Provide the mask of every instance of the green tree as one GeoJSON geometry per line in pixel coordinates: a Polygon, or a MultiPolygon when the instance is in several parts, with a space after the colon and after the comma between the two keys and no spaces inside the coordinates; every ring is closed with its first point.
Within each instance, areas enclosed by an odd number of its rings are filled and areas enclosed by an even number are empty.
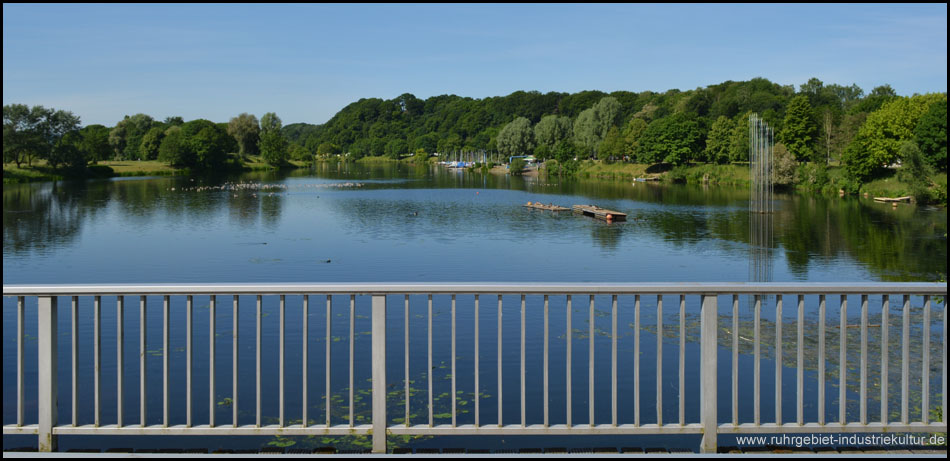
{"type": "Polygon", "coordinates": [[[616,159],[618,159],[623,155],[624,149],[623,139],[621,136],[619,131],[616,126],[612,126],[609,130],[603,141],[601,142],[598,153],[598,158],[609,163],[616,159]]]}
{"type": "Polygon", "coordinates": [[[574,123],[573,128],[574,138],[578,145],[584,148],[585,152],[588,156],[593,155],[596,148],[600,141],[597,130],[598,126],[594,109],[590,108],[585,110],[580,113],[574,123]]]}
{"type": "Polygon", "coordinates": [[[32,109],[24,104],[13,104],[3,106],[3,148],[4,162],[14,162],[19,169],[22,162],[30,163],[34,157],[39,156],[43,149],[43,139],[38,129],[39,124],[46,110],[40,106],[36,106],[32,109]]]}
{"type": "Polygon", "coordinates": [[[735,127],[731,119],[724,116],[719,116],[711,127],[706,142],[705,157],[707,161],[722,164],[728,163],[730,159],[729,151],[732,138],[735,127]]]}
{"type": "Polygon", "coordinates": [[[934,93],[909,97],[900,97],[887,102],[878,110],[868,115],[867,119],[858,132],[853,142],[846,149],[843,160],[847,171],[853,178],[864,181],[880,173],[888,165],[898,161],[902,142],[914,140],[914,131],[921,118],[928,112],[930,105],[946,100],[946,93],[934,93]]]}
{"type": "Polygon", "coordinates": [[[631,118],[622,132],[623,142],[623,154],[630,159],[635,159],[637,149],[639,145],[640,138],[648,125],[646,121],[640,118],[631,118]]]}
{"type": "Polygon", "coordinates": [[[49,162],[54,168],[61,164],[72,170],[79,170],[84,169],[87,163],[87,158],[81,149],[83,138],[77,129],[69,132],[62,136],[54,147],[49,159],[49,162]]]}
{"type": "Polygon", "coordinates": [[[817,127],[813,119],[812,108],[806,95],[798,95],[790,101],[783,123],[783,128],[778,137],[797,161],[802,162],[814,160],[814,147],[817,134],[817,127]]]}
{"type": "Polygon", "coordinates": [[[82,140],[80,147],[85,157],[90,161],[94,162],[106,160],[112,155],[112,149],[108,142],[110,129],[100,124],[94,124],[85,127],[79,130],[82,140]]]}
{"type": "Polygon", "coordinates": [[[261,129],[260,125],[256,117],[253,114],[243,113],[235,117],[231,118],[228,124],[227,132],[237,141],[239,148],[239,154],[242,158],[251,155],[259,154],[258,143],[260,139],[261,129]]]}
{"type": "Polygon", "coordinates": [[[289,154],[292,159],[300,161],[309,161],[312,159],[312,155],[309,150],[299,144],[295,143],[289,143],[289,154]]]}
{"type": "Polygon", "coordinates": [[[597,151],[611,127],[615,125],[621,109],[621,105],[615,97],[604,97],[589,109],[582,111],[578,116],[574,126],[574,134],[575,140],[585,147],[590,155],[597,155],[597,151]]]}
{"type": "Polygon", "coordinates": [[[773,163],[772,178],[774,183],[781,185],[793,185],[796,181],[797,163],[794,157],[785,147],[783,143],[776,143],[773,147],[773,163]]]}
{"type": "Polygon", "coordinates": [[[750,111],[736,117],[734,121],[734,126],[730,140],[729,149],[729,162],[745,162],[749,160],[749,146],[750,142],[749,123],[749,119],[750,111]]]}
{"type": "Polygon", "coordinates": [[[287,143],[279,131],[267,131],[262,134],[259,142],[260,146],[261,155],[265,162],[271,165],[278,166],[285,164],[288,156],[287,151],[287,143]]]}
{"type": "Polygon", "coordinates": [[[398,138],[390,140],[386,145],[385,150],[386,157],[387,156],[394,159],[399,159],[402,154],[407,154],[409,150],[407,142],[404,139],[398,138]]]}
{"type": "Polygon", "coordinates": [[[521,155],[530,152],[534,145],[533,132],[530,121],[524,117],[519,117],[508,124],[499,132],[497,142],[499,151],[506,156],[510,156],[521,155]]]}
{"type": "Polygon", "coordinates": [[[187,141],[195,154],[196,165],[200,168],[209,169],[219,167],[224,164],[227,157],[227,148],[229,144],[229,136],[225,130],[215,125],[204,127],[194,135],[190,137],[187,141]]]}
{"type": "Polygon", "coordinates": [[[572,129],[571,118],[564,116],[550,115],[546,115],[534,126],[534,135],[537,142],[538,146],[547,146],[552,148],[559,142],[570,137],[572,129]]]}
{"type": "Polygon", "coordinates": [[[278,166],[285,164],[288,158],[287,143],[281,132],[282,123],[279,117],[274,113],[266,113],[261,119],[261,131],[259,145],[261,155],[267,164],[278,166]]]}
{"type": "Polygon", "coordinates": [[[159,160],[173,166],[189,166],[189,163],[185,157],[185,152],[182,143],[183,136],[181,126],[175,125],[171,125],[164,133],[159,149],[159,160]]]}
{"type": "Polygon", "coordinates": [[[944,173],[947,171],[947,101],[945,99],[931,104],[926,112],[919,120],[914,130],[914,139],[928,165],[944,173]]]}
{"type": "Polygon", "coordinates": [[[902,159],[902,165],[898,172],[898,177],[900,181],[909,185],[911,190],[911,194],[917,202],[924,203],[928,202],[930,197],[929,187],[930,185],[930,176],[933,175],[933,170],[928,163],[925,157],[914,142],[910,141],[901,142],[900,155],[902,159]]]}
{"type": "Polygon", "coordinates": [[[136,160],[142,158],[140,153],[141,141],[144,136],[153,125],[154,120],[150,116],[140,113],[132,116],[125,116],[123,120],[117,123],[117,124],[110,133],[110,143],[113,147],[117,158],[128,160],[136,160]]]}
{"type": "Polygon", "coordinates": [[[698,123],[686,113],[681,113],[668,117],[658,119],[650,123],[642,135],[637,158],[640,163],[670,163],[674,165],[683,165],[694,159],[701,150],[701,132],[698,123]]]}
{"type": "Polygon", "coordinates": [[[320,144],[317,148],[316,153],[320,156],[327,157],[333,155],[337,155],[341,153],[340,147],[334,144],[327,142],[325,142],[320,144]]]}
{"type": "Polygon", "coordinates": [[[164,135],[165,128],[161,126],[153,126],[142,138],[140,149],[141,160],[154,160],[158,158],[162,138],[164,135]]]}

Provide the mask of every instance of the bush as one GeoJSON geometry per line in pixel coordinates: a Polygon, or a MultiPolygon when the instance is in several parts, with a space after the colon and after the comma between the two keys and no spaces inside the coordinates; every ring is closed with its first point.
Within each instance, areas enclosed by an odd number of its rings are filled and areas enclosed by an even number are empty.
{"type": "Polygon", "coordinates": [[[931,200],[930,187],[930,181],[929,177],[934,173],[927,163],[923,155],[915,143],[910,141],[906,141],[901,145],[900,154],[902,161],[902,165],[898,172],[898,180],[908,185],[911,194],[917,202],[923,203],[927,203],[931,200]]]}
{"type": "Polygon", "coordinates": [[[773,166],[772,179],[775,184],[784,185],[791,185],[796,183],[796,175],[797,163],[791,153],[787,150],[783,144],[777,142],[773,149],[773,166]]]}
{"type": "Polygon", "coordinates": [[[525,159],[517,158],[512,160],[509,166],[509,172],[512,174],[521,174],[526,166],[525,159]]]}
{"type": "Polygon", "coordinates": [[[795,175],[797,184],[811,188],[820,188],[828,184],[829,178],[826,165],[823,162],[800,164],[795,175]]]}

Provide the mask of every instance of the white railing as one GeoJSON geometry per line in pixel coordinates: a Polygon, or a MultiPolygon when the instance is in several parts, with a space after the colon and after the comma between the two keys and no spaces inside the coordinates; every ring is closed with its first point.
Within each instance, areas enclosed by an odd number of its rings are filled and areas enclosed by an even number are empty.
{"type": "Polygon", "coordinates": [[[3,434],[37,434],[41,451],[56,451],[58,435],[372,435],[374,453],[386,452],[386,435],[571,435],[702,434],[701,452],[716,452],[718,434],[763,433],[892,432],[946,432],[946,318],[943,314],[942,421],[930,421],[931,297],[947,295],[947,285],[927,283],[749,283],[587,284],[397,284],[43,285],[3,286],[4,297],[17,297],[17,423],[3,426],[3,434]],[[456,296],[474,296],[474,318],[478,320],[481,298],[497,295],[497,415],[494,421],[482,421],[479,393],[492,385],[480,382],[479,321],[474,322],[474,424],[458,424],[456,369],[456,296]],[[326,296],[325,423],[313,425],[308,417],[308,337],[320,337],[302,321],[302,424],[289,424],[285,415],[285,299],[287,295],[302,296],[302,317],[307,320],[312,298],[326,296]],[[217,299],[231,295],[233,313],[232,420],[228,425],[215,421],[215,340],[209,340],[209,417],[202,425],[192,418],[193,300],[194,296],[209,296],[209,338],[214,338],[217,299]],[[889,297],[902,296],[900,419],[892,421],[888,413],[888,328],[881,329],[880,419],[871,422],[868,416],[869,296],[881,296],[881,324],[890,327],[889,297]],[[434,424],[432,372],[432,295],[451,297],[451,424],[434,424]],[[331,305],[334,297],[349,296],[349,423],[331,425],[331,305]],[[279,415],[276,424],[263,424],[261,398],[261,324],[263,296],[279,296],[279,415]],[[390,424],[386,409],[387,297],[404,296],[404,370],[405,418],[402,424],[390,424]],[[256,424],[238,425],[238,384],[248,373],[238,368],[238,322],[239,296],[256,295],[256,424]],[[410,422],[410,295],[427,295],[428,422],[410,422]],[[520,424],[503,424],[503,296],[520,296],[520,424]],[[371,356],[372,416],[370,424],[354,424],[354,330],[356,296],[371,297],[371,356]],[[186,424],[169,424],[169,315],[171,296],[186,296],[186,424]],[[588,303],[588,423],[575,425],[572,416],[572,337],[573,302],[586,295],[588,303]],[[678,422],[663,422],[663,296],[679,297],[678,422]],[[610,422],[595,420],[595,393],[595,296],[606,296],[611,298],[610,422]],[[140,341],[139,422],[133,424],[122,417],[125,401],[123,334],[126,297],[139,296],[140,341]],[[146,398],[153,391],[146,373],[147,296],[162,296],[162,424],[148,426],[146,398]],[[78,299],[93,298],[94,424],[79,424],[78,347],[78,299]],[[562,398],[549,393],[550,299],[553,295],[566,300],[564,421],[551,422],[549,406],[562,398]],[[618,422],[618,298],[633,306],[633,383],[634,417],[632,423],[618,422]],[[111,425],[102,420],[101,352],[103,296],[116,297],[116,421],[111,425]],[[700,412],[698,420],[687,422],[685,400],[686,296],[700,297],[700,412]],[[739,299],[747,294],[754,308],[753,335],[753,422],[739,422],[739,299]],[[782,419],[783,303],[789,294],[797,301],[796,421],[782,419]],[[26,297],[37,297],[37,375],[38,379],[37,424],[24,423],[24,313],[26,297]],[[804,420],[804,391],[805,297],[818,295],[817,394],[817,421],[804,420]],[[847,346],[847,296],[861,296],[859,420],[847,421],[847,346]],[[526,412],[526,328],[543,328],[543,420],[529,424],[526,412]],[[59,296],[71,299],[71,421],[58,418],[58,337],[59,296]],[[836,299],[840,317],[839,361],[839,415],[833,423],[826,418],[826,301],[836,299]],[[774,423],[761,422],[762,310],[774,302],[774,344],[775,369],[774,423]],[[640,331],[656,328],[656,423],[641,425],[640,384],[640,331]],[[920,415],[910,415],[911,297],[923,297],[921,403],[920,415]],[[718,351],[728,349],[731,340],[731,418],[721,417],[717,404],[718,351]],[[526,325],[526,296],[543,297],[543,325],[526,325]],[[643,325],[639,319],[642,297],[656,298],[656,325],[643,325]],[[719,298],[731,300],[732,323],[719,309],[719,298]]]}

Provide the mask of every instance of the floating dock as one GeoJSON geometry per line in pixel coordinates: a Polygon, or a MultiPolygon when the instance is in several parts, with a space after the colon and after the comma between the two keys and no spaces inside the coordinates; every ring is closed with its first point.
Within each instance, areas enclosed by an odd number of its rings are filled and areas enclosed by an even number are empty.
{"type": "Polygon", "coordinates": [[[569,208],[559,206],[551,204],[545,205],[540,202],[529,202],[523,206],[525,207],[550,211],[569,211],[569,208]]]}
{"type": "Polygon", "coordinates": [[[892,198],[886,197],[874,197],[873,201],[874,200],[880,202],[886,202],[884,203],[891,202],[910,202],[912,197],[908,196],[903,197],[892,198]]]}
{"type": "Polygon", "coordinates": [[[626,221],[626,214],[620,212],[602,208],[592,205],[574,205],[573,208],[574,213],[577,213],[603,220],[616,222],[621,221],[626,221]],[[611,219],[607,219],[609,215],[611,219]]]}

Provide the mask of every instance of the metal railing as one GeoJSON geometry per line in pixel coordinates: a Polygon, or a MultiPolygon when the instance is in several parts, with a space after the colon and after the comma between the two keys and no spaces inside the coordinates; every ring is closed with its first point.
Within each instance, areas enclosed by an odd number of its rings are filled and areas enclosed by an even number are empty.
{"type": "Polygon", "coordinates": [[[917,283],[831,283],[505,284],[398,284],[29,285],[3,287],[3,295],[17,299],[17,423],[3,425],[3,434],[36,434],[40,451],[56,451],[58,435],[371,435],[373,452],[387,452],[386,435],[573,435],[702,434],[701,452],[716,452],[717,434],[867,432],[946,432],[946,314],[942,315],[942,421],[930,421],[932,297],[947,295],[947,284],[917,283]],[[433,296],[451,298],[451,424],[436,424],[433,409],[433,296]],[[331,304],[339,296],[349,297],[349,418],[346,424],[331,424],[331,304]],[[456,358],[456,296],[474,296],[474,424],[459,424],[456,358]],[[279,296],[279,414],[276,424],[265,424],[262,418],[261,349],[262,297],[279,296]],[[427,298],[427,341],[428,421],[410,423],[410,295],[427,298]],[[520,423],[503,424],[503,299],[520,296],[520,423]],[[285,350],[286,296],[302,296],[302,416],[300,424],[289,424],[285,414],[285,350]],[[248,373],[238,367],[238,326],[239,296],[256,296],[255,424],[239,424],[238,384],[248,373]],[[354,423],[354,332],[356,296],[371,298],[371,423],[354,423]],[[233,316],[231,423],[221,424],[215,420],[215,321],[218,298],[231,296],[233,316]],[[169,364],[170,297],[185,296],[186,384],[185,424],[171,424],[169,405],[169,364]],[[308,338],[321,336],[308,331],[310,300],[326,298],[324,406],[327,414],[323,424],[312,424],[308,416],[308,338]],[[387,312],[395,296],[404,297],[403,355],[405,419],[400,424],[387,417],[387,312]],[[480,366],[480,299],[497,295],[497,411],[493,422],[482,419],[480,390],[493,386],[479,381],[485,367],[480,366]],[[208,385],[210,394],[208,420],[199,425],[193,417],[193,297],[209,297],[208,385]],[[147,424],[146,396],[154,393],[145,370],[148,296],[162,296],[162,424],[147,424]],[[663,343],[669,332],[663,316],[664,295],[679,299],[678,421],[663,422],[663,343]],[[610,421],[595,421],[595,398],[605,398],[595,394],[595,297],[610,298],[610,421]],[[79,424],[78,344],[79,299],[93,298],[93,424],[79,424]],[[573,375],[574,302],[588,296],[588,367],[587,424],[573,422],[573,375]],[[139,296],[139,422],[132,423],[124,418],[127,383],[123,382],[126,297],[139,296]],[[112,425],[102,419],[102,297],[116,297],[116,420],[112,425]],[[550,405],[562,399],[550,393],[550,299],[565,300],[565,419],[551,422],[550,405]],[[633,422],[618,421],[618,298],[624,301],[623,315],[633,315],[633,422]],[[753,333],[753,422],[739,421],[740,296],[747,296],[754,311],[753,333]],[[794,423],[782,417],[783,303],[788,295],[796,298],[796,414],[794,423]],[[804,414],[805,296],[818,296],[817,369],[817,421],[806,421],[804,414]],[[699,296],[699,419],[686,420],[686,299],[699,296]],[[24,298],[37,297],[37,424],[25,424],[24,298]],[[847,296],[861,296],[859,419],[846,420],[848,343],[847,296]],[[529,423],[526,410],[526,332],[527,328],[543,328],[542,420],[529,423]],[[60,297],[69,297],[71,317],[71,421],[57,415],[58,398],[59,344],[60,297]],[[888,401],[890,296],[902,296],[900,418],[890,418],[888,401]],[[837,298],[840,323],[838,374],[838,421],[829,421],[826,414],[827,300],[837,298]],[[762,312],[774,301],[774,339],[770,346],[775,365],[774,423],[761,422],[762,312]],[[881,296],[880,377],[880,419],[871,422],[868,417],[869,381],[869,296],[881,296]],[[641,329],[656,336],[656,423],[641,424],[641,329]],[[911,296],[923,298],[920,415],[910,415],[911,296]],[[718,409],[718,354],[731,349],[731,407],[729,412],[718,409]],[[526,325],[527,296],[543,301],[543,325],[526,325]],[[651,302],[656,297],[656,324],[641,323],[641,297],[651,302]],[[731,323],[728,309],[720,309],[719,298],[731,301],[731,323]]]}

